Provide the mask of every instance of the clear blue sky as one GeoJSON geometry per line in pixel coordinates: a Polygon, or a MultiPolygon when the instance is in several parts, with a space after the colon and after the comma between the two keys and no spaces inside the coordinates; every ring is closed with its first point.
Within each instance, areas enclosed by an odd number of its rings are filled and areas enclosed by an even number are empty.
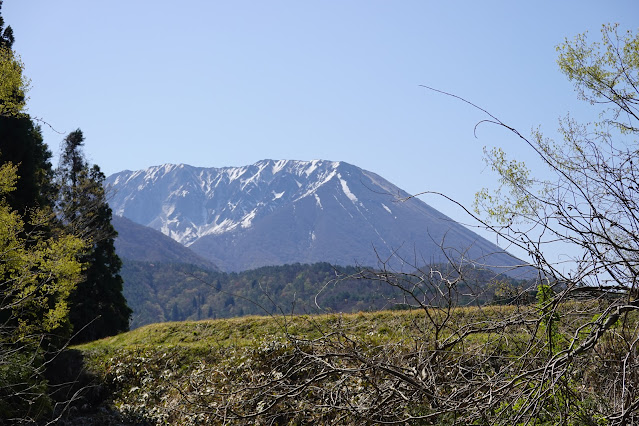
{"type": "MultiPolygon", "coordinates": [[[[570,111],[576,118],[590,110],[580,102],[556,65],[555,45],[587,30],[595,40],[603,23],[619,22],[623,29],[637,30],[639,23],[639,1],[369,1],[237,1],[186,0],[168,1],[5,0],[2,13],[17,35],[15,47],[26,64],[26,74],[33,80],[28,111],[65,134],[79,127],[86,133],[86,154],[108,174],[166,163],[213,167],[246,165],[262,159],[342,160],[377,173],[411,193],[430,190],[442,192],[469,206],[476,191],[497,181],[482,160],[482,147],[497,145],[534,166],[529,153],[515,138],[496,128],[480,126],[477,140],[473,135],[474,124],[485,116],[463,103],[419,87],[426,84],[469,99],[526,133],[539,125],[552,137],[559,117],[570,111]]],[[[447,201],[431,196],[422,199],[463,223],[469,219],[447,201]]],[[[44,127],[45,140],[55,153],[63,136],[44,127]]]]}

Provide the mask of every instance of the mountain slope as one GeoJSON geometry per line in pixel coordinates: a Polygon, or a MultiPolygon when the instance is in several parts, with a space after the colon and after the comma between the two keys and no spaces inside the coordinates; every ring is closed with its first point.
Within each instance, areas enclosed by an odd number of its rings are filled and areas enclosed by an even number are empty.
{"type": "Polygon", "coordinates": [[[445,255],[495,266],[512,266],[520,262],[496,246],[416,198],[400,201],[410,195],[379,176],[344,162],[264,160],[249,166],[218,168],[201,168],[184,165],[165,165],[138,171],[123,171],[107,178],[107,183],[115,191],[110,203],[115,213],[160,231],[227,271],[239,271],[267,265],[325,262],[343,265],[354,264],[377,266],[380,258],[394,268],[409,268],[403,264],[418,265],[445,260],[445,255]]]}
{"type": "Polygon", "coordinates": [[[118,236],[115,241],[116,253],[125,260],[170,263],[179,263],[195,265],[202,268],[210,270],[217,270],[218,268],[212,263],[196,254],[192,251],[156,230],[136,223],[126,218],[120,216],[114,215],[111,222],[118,233],[118,236]]]}

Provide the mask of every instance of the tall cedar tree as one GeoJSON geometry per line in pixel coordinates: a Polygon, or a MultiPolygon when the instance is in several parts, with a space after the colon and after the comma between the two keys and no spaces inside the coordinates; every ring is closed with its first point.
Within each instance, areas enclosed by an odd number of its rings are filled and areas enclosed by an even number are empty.
{"type": "Polygon", "coordinates": [[[131,312],[122,293],[123,281],[120,275],[121,261],[115,251],[114,241],[117,234],[111,223],[112,211],[108,205],[103,185],[105,177],[96,164],[89,168],[82,151],[84,140],[82,132],[78,129],[67,136],[64,142],[58,170],[59,198],[58,207],[60,217],[70,232],[89,242],[89,250],[79,259],[87,265],[84,279],[70,295],[70,319],[76,334],[73,341],[77,343],[97,339],[128,330],[131,312]]]}

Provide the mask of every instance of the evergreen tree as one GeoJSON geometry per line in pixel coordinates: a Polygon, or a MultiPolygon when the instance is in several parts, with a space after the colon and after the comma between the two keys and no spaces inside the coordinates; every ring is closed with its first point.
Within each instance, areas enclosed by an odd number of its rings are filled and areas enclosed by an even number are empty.
{"type": "MultiPolygon", "coordinates": [[[[4,48],[11,49],[14,42],[14,37],[12,28],[10,26],[4,27],[4,20],[0,14],[0,48],[4,48]]],[[[2,0],[0,0],[0,12],[2,8],[2,0]]]]}
{"type": "Polygon", "coordinates": [[[0,162],[5,163],[10,162],[18,167],[16,174],[20,177],[16,183],[16,189],[7,195],[6,200],[11,207],[22,214],[38,207],[43,208],[52,207],[54,197],[54,193],[52,184],[53,172],[50,160],[51,154],[44,142],[39,127],[35,125],[29,117],[24,115],[17,117],[10,117],[0,116],[0,162]]]}
{"type": "Polygon", "coordinates": [[[122,293],[123,283],[120,273],[122,263],[115,251],[114,241],[117,234],[111,223],[112,212],[107,203],[103,185],[105,177],[96,164],[90,167],[84,157],[82,150],[85,138],[79,129],[68,135],[64,142],[63,149],[57,174],[59,189],[58,213],[61,219],[69,231],[89,242],[89,249],[80,259],[86,266],[85,276],[70,297],[70,319],[76,333],[75,342],[94,340],[128,330],[131,312],[122,293]]]}

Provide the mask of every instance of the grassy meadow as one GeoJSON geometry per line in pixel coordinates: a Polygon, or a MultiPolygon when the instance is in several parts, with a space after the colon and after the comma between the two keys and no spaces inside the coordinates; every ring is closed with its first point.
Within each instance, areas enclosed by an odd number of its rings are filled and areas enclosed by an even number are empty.
{"type": "MultiPolygon", "coordinates": [[[[151,324],[123,334],[74,347],[82,353],[86,369],[108,390],[107,402],[133,422],[153,424],[259,424],[356,423],[359,417],[351,410],[343,409],[344,401],[326,402],[335,399],[351,398],[351,404],[370,408],[380,402],[370,395],[397,378],[394,373],[408,374],[424,361],[424,356],[443,353],[437,357],[442,367],[450,363],[470,364],[488,358],[507,366],[525,350],[530,351],[531,330],[523,320],[519,325],[499,325],[502,319],[518,316],[532,318],[536,311],[534,306],[487,306],[429,310],[391,310],[369,313],[256,317],[151,324]],[[380,375],[375,367],[390,365],[394,370],[380,375]]],[[[401,413],[361,412],[364,418],[415,416],[415,394],[397,407],[401,413]]],[[[543,347],[543,337],[537,343],[543,347]]]]}

